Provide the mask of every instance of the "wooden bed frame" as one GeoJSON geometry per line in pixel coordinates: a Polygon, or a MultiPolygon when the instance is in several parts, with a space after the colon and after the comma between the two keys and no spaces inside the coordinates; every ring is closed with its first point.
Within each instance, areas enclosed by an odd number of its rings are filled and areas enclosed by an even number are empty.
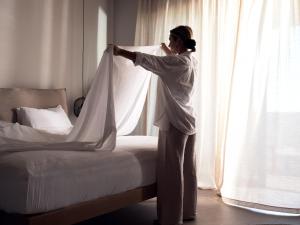
{"type": "Polygon", "coordinates": [[[60,209],[44,213],[27,215],[17,214],[0,213],[0,224],[3,225],[69,225],[77,223],[116,210],[151,198],[156,197],[156,184],[151,185],[147,186],[128,191],[122,193],[100,198],[93,200],[77,204],[60,209]]]}
{"type": "MultiPolygon", "coordinates": [[[[155,197],[156,197],[156,184],[146,186],[141,187],[121,193],[99,198],[94,200],[84,202],[76,204],[60,209],[38,214],[13,214],[2,212],[0,210],[0,225],[69,225],[83,221],[124,207],[133,204],[155,197]]],[[[16,116],[14,110],[17,107],[23,106],[39,108],[45,108],[57,106],[59,103],[67,113],[68,111],[66,93],[66,89],[39,89],[17,88],[0,88],[0,120],[15,122],[16,120],[16,116]]]]}

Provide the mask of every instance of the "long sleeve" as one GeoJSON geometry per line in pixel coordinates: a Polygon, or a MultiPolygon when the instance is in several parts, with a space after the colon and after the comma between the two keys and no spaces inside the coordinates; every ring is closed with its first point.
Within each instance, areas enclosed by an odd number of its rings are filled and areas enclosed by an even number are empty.
{"type": "Polygon", "coordinates": [[[161,128],[167,127],[166,124],[170,123],[182,132],[187,134],[191,134],[195,133],[195,116],[193,108],[192,98],[195,74],[196,72],[196,61],[189,51],[179,55],[161,56],[156,56],[137,52],[135,64],[143,67],[143,68],[152,72],[160,77],[162,82],[158,82],[160,86],[157,97],[157,110],[155,114],[155,124],[161,128]]]}
{"type": "Polygon", "coordinates": [[[138,52],[136,52],[136,57],[135,66],[139,65],[148,70],[159,76],[164,80],[169,78],[176,79],[183,74],[189,69],[190,62],[185,58],[187,57],[182,57],[179,55],[160,56],[156,56],[138,52]]]}

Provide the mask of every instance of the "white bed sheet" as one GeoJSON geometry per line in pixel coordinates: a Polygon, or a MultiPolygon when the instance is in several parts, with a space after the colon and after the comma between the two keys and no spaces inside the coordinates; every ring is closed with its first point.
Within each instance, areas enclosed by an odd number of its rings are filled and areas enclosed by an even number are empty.
{"type": "Polygon", "coordinates": [[[20,213],[27,214],[44,212],[68,206],[74,204],[122,192],[139,187],[155,183],[155,179],[157,138],[144,136],[123,136],[117,138],[117,147],[113,152],[107,151],[84,152],[78,151],[37,151],[15,152],[5,152],[0,154],[0,210],[12,213],[20,213]]]}

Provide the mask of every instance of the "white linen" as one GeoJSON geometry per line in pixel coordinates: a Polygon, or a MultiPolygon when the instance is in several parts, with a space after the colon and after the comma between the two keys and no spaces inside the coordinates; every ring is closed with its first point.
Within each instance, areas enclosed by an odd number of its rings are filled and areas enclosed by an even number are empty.
{"type": "MultiPolygon", "coordinates": [[[[101,149],[112,149],[117,129],[118,135],[124,135],[128,134],[133,130],[137,123],[144,104],[151,73],[140,68],[135,67],[132,62],[121,57],[113,57],[111,49],[107,49],[104,53],[91,89],[88,94],[78,119],[75,124],[75,126],[67,140],[91,141],[90,142],[98,141],[96,148],[101,149]]],[[[141,47],[123,47],[132,51],[144,51],[153,54],[157,54],[160,46],[145,46],[141,47]]]]}
{"type": "MultiPolygon", "coordinates": [[[[64,150],[113,150],[115,146],[116,134],[122,135],[130,133],[136,125],[143,107],[149,82],[150,72],[134,66],[133,62],[125,61],[120,57],[112,57],[112,49],[107,49],[104,53],[98,68],[94,81],[85,101],[79,117],[76,122],[70,134],[57,138],[57,135],[51,137],[47,134],[27,129],[19,125],[13,125],[0,130],[0,151],[14,151],[37,150],[54,150],[62,146],[64,150]],[[17,134],[12,131],[15,129],[17,134]]],[[[128,47],[128,49],[142,51],[154,54],[159,50],[158,46],[146,47],[128,47]]]]}
{"type": "Polygon", "coordinates": [[[64,134],[64,135],[68,134],[72,130],[73,126],[72,124],[61,105],[58,105],[57,107],[45,109],[40,109],[27,107],[23,107],[17,108],[17,116],[18,122],[24,125],[28,126],[51,133],[56,134],[64,134]]]}
{"type": "Polygon", "coordinates": [[[0,189],[0,209],[12,213],[37,213],[52,210],[101,197],[119,193],[139,187],[155,183],[157,138],[144,136],[125,136],[117,138],[117,143],[115,151],[96,151],[92,152],[68,151],[61,149],[57,151],[46,151],[8,152],[0,152],[0,178],[1,182],[0,189]]]}
{"type": "Polygon", "coordinates": [[[155,118],[155,125],[159,126],[160,129],[164,130],[168,130],[168,124],[170,123],[182,132],[186,134],[190,135],[195,133],[195,117],[192,100],[194,81],[196,74],[197,60],[193,57],[191,52],[186,52],[179,55],[157,56],[137,52],[137,55],[135,65],[139,65],[159,76],[157,100],[155,118]]]}
{"type": "MultiPolygon", "coordinates": [[[[119,56],[114,62],[113,68],[114,72],[114,94],[115,110],[117,131],[117,135],[128,135],[133,131],[137,124],[143,108],[145,101],[151,76],[149,72],[140,67],[135,67],[133,63],[129,60],[119,56]]],[[[142,51],[151,54],[155,55],[159,54],[160,50],[160,46],[127,47],[121,47],[130,51],[142,51]]]]}
{"type": "Polygon", "coordinates": [[[0,152],[9,146],[7,146],[3,144],[4,140],[8,139],[12,139],[14,143],[23,143],[25,138],[28,142],[38,142],[55,141],[59,140],[63,141],[65,137],[64,135],[56,135],[40,130],[27,126],[19,124],[20,123],[9,123],[4,121],[0,121],[0,135],[1,139],[0,152]]]}

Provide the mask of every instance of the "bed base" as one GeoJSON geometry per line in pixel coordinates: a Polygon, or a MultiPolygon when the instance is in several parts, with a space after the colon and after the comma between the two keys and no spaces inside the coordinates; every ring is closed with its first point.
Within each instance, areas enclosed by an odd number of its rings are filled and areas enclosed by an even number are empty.
{"type": "Polygon", "coordinates": [[[44,213],[36,214],[25,215],[21,214],[11,214],[0,212],[0,224],[3,225],[63,225],[69,225],[81,222],[104,214],[124,207],[144,201],[151,198],[156,197],[156,184],[150,185],[138,188],[121,193],[105,197],[98,198],[98,199],[76,204],[60,209],[44,213]]]}

